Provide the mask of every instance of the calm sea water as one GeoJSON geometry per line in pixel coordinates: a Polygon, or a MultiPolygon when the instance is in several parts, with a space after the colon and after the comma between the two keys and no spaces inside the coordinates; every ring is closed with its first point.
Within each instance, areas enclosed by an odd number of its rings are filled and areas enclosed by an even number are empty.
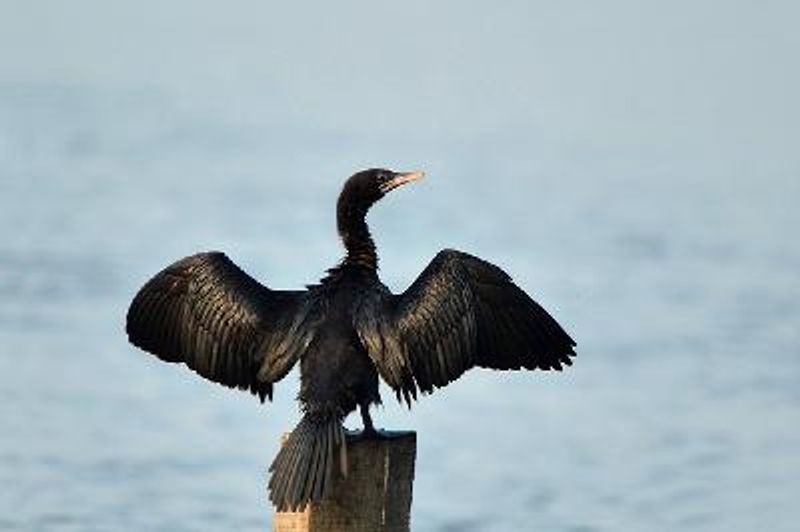
{"type": "MultiPolygon", "coordinates": [[[[498,42],[479,14],[457,16],[463,27],[440,27],[446,12],[429,15],[415,2],[408,11],[391,12],[393,23],[419,29],[407,55],[394,41],[364,52],[352,37],[320,42],[381,13],[361,14],[329,26],[312,16],[313,41],[279,45],[281,23],[252,7],[277,38],[240,12],[192,11],[186,26],[170,9],[152,19],[98,9],[103,24],[69,40],[82,12],[63,12],[31,24],[41,39],[19,58],[4,52],[8,66],[0,85],[0,530],[265,530],[270,522],[265,473],[283,433],[297,421],[295,372],[278,385],[275,403],[260,406],[251,396],[204,381],[182,367],[164,364],[125,343],[124,313],[136,289],[161,267],[196,250],[220,249],[272,288],[296,288],[319,278],[341,255],[333,224],[333,204],[343,179],[355,170],[375,164],[428,170],[429,180],[391,195],[369,217],[381,252],[384,281],[402,291],[443,246],[473,252],[502,266],[558,319],[579,343],[576,365],[562,374],[473,372],[406,411],[383,388],[385,404],[374,416],[379,427],[418,430],[419,442],[412,522],[415,531],[541,530],[572,531],[667,530],[788,531],[797,529],[800,486],[800,248],[797,243],[800,162],[785,137],[797,139],[797,103],[783,97],[798,80],[785,76],[780,85],[741,85],[715,92],[742,69],[780,71],[785,48],[773,47],[766,67],[746,36],[729,54],[715,29],[689,25],[693,46],[665,49],[646,33],[596,32],[597,42],[547,48],[558,60],[527,52],[573,23],[567,14],[509,12],[492,20],[506,30],[498,42]],[[612,71],[614,82],[557,86],[558,74],[574,80],[576,67],[597,68],[597,61],[612,71]],[[621,65],[611,60],[633,42],[643,43],[660,68],[634,58],[621,65]],[[673,74],[684,69],[697,86],[659,87],[651,80],[665,68],[673,74]],[[449,36],[468,34],[467,55],[445,49],[449,36]],[[386,58],[403,67],[408,87],[381,69],[386,58]],[[632,80],[640,99],[614,96],[632,80]],[[545,32],[531,37],[520,18],[545,32]],[[330,66],[338,51],[353,62],[330,66]],[[706,79],[702,60],[719,67],[706,79]],[[585,63],[578,49],[598,53],[585,63]],[[696,47],[712,55],[696,60],[696,47]]],[[[780,18],[753,18],[725,19],[733,29],[747,21],[782,35],[780,18]]],[[[677,17],[646,18],[656,35],[667,35],[684,21],[677,17]]],[[[626,29],[634,26],[599,18],[574,18],[584,28],[626,29]]],[[[24,32],[6,21],[5,38],[24,44],[24,32]]],[[[288,13],[287,25],[297,28],[299,14],[288,13]]]]}

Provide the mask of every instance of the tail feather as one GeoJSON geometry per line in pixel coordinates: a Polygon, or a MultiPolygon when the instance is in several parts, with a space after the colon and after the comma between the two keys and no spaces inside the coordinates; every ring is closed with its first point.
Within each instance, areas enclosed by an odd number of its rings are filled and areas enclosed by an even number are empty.
{"type": "Polygon", "coordinates": [[[274,460],[270,468],[272,475],[269,483],[270,499],[279,511],[301,511],[308,503],[320,501],[328,495],[333,481],[336,451],[339,451],[339,466],[344,476],[347,472],[347,463],[346,442],[340,417],[333,415],[324,415],[317,413],[307,413],[292,432],[274,460]]]}
{"type": "Polygon", "coordinates": [[[303,478],[307,475],[308,461],[307,454],[309,443],[313,441],[313,436],[311,428],[307,425],[302,427],[303,430],[298,435],[297,443],[293,445],[287,458],[288,467],[283,472],[284,481],[283,495],[284,499],[290,501],[299,499],[294,491],[304,482],[303,478]]]}
{"type": "MultiPolygon", "coordinates": [[[[308,464],[308,469],[307,478],[304,484],[302,495],[302,500],[310,501],[315,498],[315,484],[317,481],[317,470],[319,462],[319,455],[318,450],[321,444],[320,440],[315,440],[312,442],[313,448],[311,454],[312,458],[308,464]]],[[[317,498],[321,497],[321,494],[316,496],[317,498]]]]}
{"type": "Polygon", "coordinates": [[[274,501],[283,501],[287,499],[287,491],[291,486],[298,473],[297,467],[302,456],[308,438],[310,425],[301,423],[292,433],[270,468],[273,473],[270,483],[271,497],[274,501]]]}

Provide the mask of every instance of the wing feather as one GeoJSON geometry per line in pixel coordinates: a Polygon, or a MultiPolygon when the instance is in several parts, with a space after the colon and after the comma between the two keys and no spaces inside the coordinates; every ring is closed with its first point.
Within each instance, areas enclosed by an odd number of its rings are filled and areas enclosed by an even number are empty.
{"type": "Polygon", "coordinates": [[[267,397],[272,397],[272,384],[285,376],[311,339],[313,328],[309,325],[310,305],[305,291],[274,291],[260,284],[243,271],[221,252],[206,252],[187,257],[169,266],[157,274],[140,289],[130,306],[127,315],[126,330],[131,343],[165,361],[185,364],[203,377],[232,388],[248,389],[263,401],[267,397]]]}
{"type": "Polygon", "coordinates": [[[506,273],[496,266],[471,255],[453,250],[442,250],[406,291],[398,295],[377,291],[357,309],[354,322],[362,342],[386,382],[395,389],[398,396],[407,402],[419,392],[428,393],[455,380],[466,371],[475,366],[508,370],[528,369],[561,370],[562,364],[571,365],[571,357],[575,356],[575,342],[547,312],[514,283],[506,273]]]}

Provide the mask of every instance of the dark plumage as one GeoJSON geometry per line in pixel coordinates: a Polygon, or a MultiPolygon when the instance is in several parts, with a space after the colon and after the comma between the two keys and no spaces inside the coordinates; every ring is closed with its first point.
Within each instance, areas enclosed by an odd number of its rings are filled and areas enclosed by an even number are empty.
{"type": "Polygon", "coordinates": [[[421,392],[426,394],[453,381],[470,368],[562,370],[562,365],[571,365],[575,343],[556,321],[497,267],[472,255],[453,250],[442,250],[404,293],[393,295],[377,276],[377,255],[365,219],[368,209],[392,189],[422,177],[422,173],[397,173],[377,168],[354,174],[344,186],[337,203],[337,227],[346,249],[346,257],[318,283],[302,291],[274,291],[256,282],[220,252],[199,253],[176,262],[153,277],[136,295],[127,314],[127,337],[135,345],[169,362],[182,362],[202,376],[227,386],[248,390],[263,399],[272,397],[272,386],[300,360],[301,384],[299,399],[305,415],[271,465],[270,498],[279,510],[298,509],[323,497],[330,486],[334,467],[346,471],[347,461],[342,419],[359,406],[367,435],[376,435],[368,411],[370,404],[379,403],[378,374],[392,388],[399,399],[409,404],[421,392]]]}

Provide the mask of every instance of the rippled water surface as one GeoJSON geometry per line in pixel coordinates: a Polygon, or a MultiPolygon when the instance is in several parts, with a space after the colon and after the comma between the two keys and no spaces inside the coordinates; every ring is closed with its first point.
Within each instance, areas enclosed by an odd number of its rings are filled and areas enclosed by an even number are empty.
{"type": "Polygon", "coordinates": [[[334,232],[333,205],[342,180],[356,169],[376,165],[427,169],[430,179],[389,196],[370,216],[387,285],[402,291],[443,246],[467,250],[499,264],[559,319],[579,342],[576,366],[561,374],[500,374],[476,370],[406,411],[383,389],[385,404],[374,416],[381,427],[418,430],[419,442],[412,522],[414,531],[522,530],[587,531],[650,530],[791,531],[800,519],[800,281],[798,136],[797,74],[788,61],[798,50],[789,7],[753,13],[696,8],[650,12],[617,3],[607,11],[556,10],[520,5],[468,13],[415,2],[364,11],[355,4],[309,14],[241,3],[224,11],[204,3],[122,10],[97,3],[91,10],[0,8],[0,218],[0,530],[265,530],[270,521],[265,474],[281,435],[297,421],[295,372],[277,387],[275,403],[261,406],[252,397],[204,381],[182,367],[164,364],[125,343],[124,312],[137,287],[168,262],[202,249],[220,249],[272,288],[295,288],[316,280],[341,254],[334,232]]]}

